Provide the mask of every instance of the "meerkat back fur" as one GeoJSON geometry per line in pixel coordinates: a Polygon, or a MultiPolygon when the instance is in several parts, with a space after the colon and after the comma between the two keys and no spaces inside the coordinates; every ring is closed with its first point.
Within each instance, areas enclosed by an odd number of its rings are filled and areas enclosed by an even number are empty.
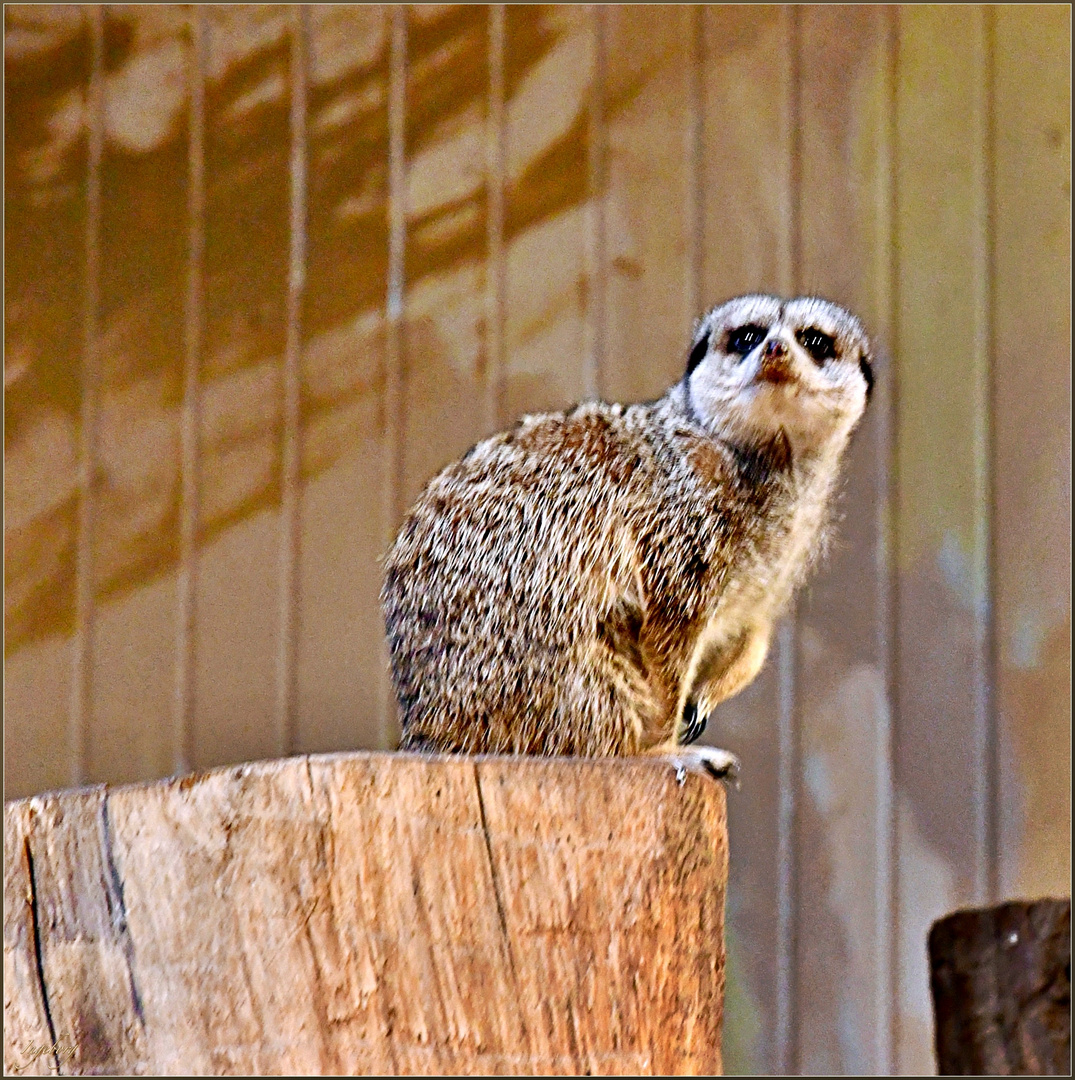
{"type": "Polygon", "coordinates": [[[857,318],[827,300],[750,295],[719,305],[698,323],[683,378],[656,402],[631,405],[586,403],[566,412],[523,417],[513,428],[481,442],[431,480],[405,519],[386,561],[382,602],[403,732],[402,749],[602,756],[671,751],[698,738],[713,707],[752,681],[764,662],[775,622],[823,548],[841,456],[872,388],[870,342],[857,318]]]}

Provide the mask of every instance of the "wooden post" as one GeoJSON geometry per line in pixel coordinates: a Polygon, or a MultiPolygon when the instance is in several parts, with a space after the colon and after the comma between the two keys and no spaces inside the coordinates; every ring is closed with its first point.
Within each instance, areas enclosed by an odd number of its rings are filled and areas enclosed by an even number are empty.
{"type": "Polygon", "coordinates": [[[938,1071],[942,1075],[1070,1075],[1070,900],[1051,899],[1028,903],[1013,902],[986,909],[959,911],[934,923],[929,938],[938,1071]]]}
{"type": "Polygon", "coordinates": [[[6,1072],[141,1073],[719,1073],[724,971],[723,924],[727,862],[725,795],[721,784],[692,774],[679,786],[672,768],[661,761],[442,757],[359,753],[278,760],[112,790],[102,787],[34,797],[4,807],[4,1061],[6,1072]]]}

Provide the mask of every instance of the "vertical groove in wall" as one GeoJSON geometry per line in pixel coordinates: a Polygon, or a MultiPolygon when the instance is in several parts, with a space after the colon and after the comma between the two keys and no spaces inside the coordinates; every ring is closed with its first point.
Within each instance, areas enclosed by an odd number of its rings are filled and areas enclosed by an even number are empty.
{"type": "Polygon", "coordinates": [[[896,1067],[898,988],[896,977],[896,949],[898,918],[896,883],[897,861],[894,775],[896,714],[896,651],[897,647],[895,546],[895,428],[897,400],[895,358],[897,345],[898,297],[896,250],[896,86],[898,58],[898,8],[893,5],[884,10],[882,128],[879,144],[876,249],[879,317],[886,327],[888,361],[879,367],[874,389],[878,467],[877,568],[877,645],[884,695],[875,736],[877,805],[875,826],[877,869],[875,884],[875,1067],[880,1074],[892,1074],[896,1067]]]}
{"type": "Polygon", "coordinates": [[[486,207],[487,243],[485,285],[485,399],[484,432],[490,433],[498,429],[504,376],[505,277],[504,234],[505,138],[505,4],[490,4],[488,12],[488,99],[486,125],[486,207]]]}
{"type": "Polygon", "coordinates": [[[798,808],[797,791],[800,751],[795,700],[795,652],[797,633],[793,615],[789,615],[780,622],[777,633],[778,729],[778,777],[779,797],[777,831],[778,878],[776,956],[775,1074],[790,1074],[796,1071],[797,1046],[798,924],[799,913],[797,841],[798,808]]]}
{"type": "Polygon", "coordinates": [[[88,732],[93,706],[93,665],[95,614],[95,574],[96,466],[100,383],[99,360],[99,324],[101,208],[101,172],[104,136],[104,5],[94,5],[83,10],[90,38],[91,64],[86,107],[87,143],[85,266],[79,446],[78,451],[78,503],[76,549],[75,625],[73,647],[74,666],[69,726],[70,782],[76,786],[87,779],[88,732]]]}
{"type": "Polygon", "coordinates": [[[604,357],[606,334],[607,259],[606,254],[606,183],[607,129],[605,106],[607,14],[604,5],[592,4],[589,9],[593,64],[588,109],[588,198],[586,292],[586,337],[584,383],[584,396],[589,399],[599,398],[604,388],[604,357]]]}
{"type": "Polygon", "coordinates": [[[180,545],[177,584],[177,629],[173,751],[173,770],[177,773],[188,771],[194,764],[193,734],[195,703],[195,656],[197,561],[200,477],[199,440],[200,404],[200,368],[204,312],[205,174],[205,140],[206,17],[202,5],[192,4],[189,9],[190,42],[188,68],[190,104],[189,117],[187,213],[188,245],[187,284],[184,323],[183,398],[180,417],[181,488],[180,495],[180,545]]]}
{"type": "Polygon", "coordinates": [[[976,522],[975,548],[984,562],[981,573],[984,595],[976,616],[979,639],[977,652],[978,670],[975,674],[975,716],[977,787],[975,794],[976,838],[975,894],[980,904],[994,903],[998,895],[999,863],[999,761],[997,719],[995,703],[996,654],[995,611],[996,590],[995,527],[996,496],[993,409],[995,398],[995,276],[996,254],[995,234],[996,204],[995,12],[993,7],[982,6],[984,71],[983,76],[984,110],[982,161],[984,167],[981,246],[983,263],[979,277],[979,347],[984,369],[983,397],[976,412],[979,455],[976,500],[979,510],[976,522]]]}
{"type": "Polygon", "coordinates": [[[301,497],[301,393],[302,309],[306,264],[307,164],[307,128],[308,6],[294,4],[290,10],[290,189],[289,258],[286,307],[286,336],[283,373],[283,415],[282,419],[279,626],[277,665],[276,723],[276,751],[283,757],[295,750],[299,608],[300,509],[301,497]]]}
{"type": "MultiPolygon", "coordinates": [[[[386,331],[383,412],[384,449],[384,516],[385,526],[384,551],[391,545],[401,515],[403,410],[403,324],[405,276],[406,212],[406,174],[405,149],[407,37],[406,5],[395,5],[390,8],[389,86],[388,92],[389,178],[388,207],[388,260],[386,290],[386,331]]],[[[381,749],[388,746],[389,722],[394,700],[391,679],[385,669],[382,684],[382,704],[378,742],[381,749]]]]}
{"type": "MultiPolygon", "coordinates": [[[[799,819],[798,790],[801,767],[801,734],[796,699],[797,616],[793,608],[781,623],[778,632],[778,754],[779,758],[778,865],[775,1052],[775,1072],[787,1074],[797,1072],[799,1035],[798,962],[800,905],[799,900],[799,819]]],[[[788,266],[784,274],[792,295],[800,285],[802,240],[801,235],[801,23],[797,8],[787,7],[789,51],[788,64],[789,95],[788,126],[790,145],[788,266]]]]}
{"type": "Polygon", "coordinates": [[[688,341],[694,327],[694,322],[701,316],[704,299],[704,150],[705,128],[703,70],[706,5],[693,5],[687,9],[690,39],[690,56],[688,73],[688,118],[686,151],[688,192],[686,213],[688,217],[686,230],[688,246],[686,276],[687,332],[688,341]]]}

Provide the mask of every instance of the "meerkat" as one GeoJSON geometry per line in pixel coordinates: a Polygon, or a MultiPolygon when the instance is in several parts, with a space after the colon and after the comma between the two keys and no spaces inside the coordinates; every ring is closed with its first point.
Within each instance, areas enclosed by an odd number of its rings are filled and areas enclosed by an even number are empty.
{"type": "Polygon", "coordinates": [[[627,406],[590,401],[565,412],[526,416],[511,429],[482,441],[432,479],[405,518],[386,560],[381,597],[402,728],[401,750],[595,756],[658,753],[672,756],[681,782],[686,766],[734,780],[739,763],[728,751],[689,745],[702,734],[713,708],[754,680],[765,659],[776,621],[824,547],[841,458],[872,390],[871,346],[858,318],[822,299],[747,295],[719,305],[697,323],[682,379],[657,401],[627,406]]]}

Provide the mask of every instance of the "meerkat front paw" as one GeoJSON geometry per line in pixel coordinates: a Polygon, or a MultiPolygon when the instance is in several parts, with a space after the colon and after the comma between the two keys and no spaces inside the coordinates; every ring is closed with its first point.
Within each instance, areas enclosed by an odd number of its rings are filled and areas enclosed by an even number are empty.
{"type": "Polygon", "coordinates": [[[675,771],[677,781],[681,786],[685,781],[687,772],[691,771],[704,774],[723,781],[739,789],[739,779],[740,765],[739,759],[729,751],[709,746],[677,746],[665,748],[661,751],[662,756],[666,756],[675,771]]]}

